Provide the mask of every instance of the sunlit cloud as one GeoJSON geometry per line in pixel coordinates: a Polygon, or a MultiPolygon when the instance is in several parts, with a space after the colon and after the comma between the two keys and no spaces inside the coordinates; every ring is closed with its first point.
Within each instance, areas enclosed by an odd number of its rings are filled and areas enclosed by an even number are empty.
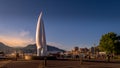
{"type": "Polygon", "coordinates": [[[18,33],[13,33],[13,35],[0,35],[0,42],[2,42],[7,45],[13,47],[23,47],[29,44],[33,44],[34,42],[34,41],[32,37],[30,37],[30,32],[28,31],[22,31],[18,33]]]}
{"type": "Polygon", "coordinates": [[[27,36],[31,33],[28,31],[21,31],[20,34],[21,37],[27,36]]]}

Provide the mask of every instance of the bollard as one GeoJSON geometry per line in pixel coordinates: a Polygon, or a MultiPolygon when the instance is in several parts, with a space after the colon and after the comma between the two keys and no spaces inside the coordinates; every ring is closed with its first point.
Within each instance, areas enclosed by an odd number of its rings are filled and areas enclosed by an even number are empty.
{"type": "Polygon", "coordinates": [[[47,65],[47,57],[44,57],[44,67],[48,66],[47,65]]]}
{"type": "Polygon", "coordinates": [[[83,62],[83,59],[81,55],[80,57],[80,64],[84,63],[83,62]]]}

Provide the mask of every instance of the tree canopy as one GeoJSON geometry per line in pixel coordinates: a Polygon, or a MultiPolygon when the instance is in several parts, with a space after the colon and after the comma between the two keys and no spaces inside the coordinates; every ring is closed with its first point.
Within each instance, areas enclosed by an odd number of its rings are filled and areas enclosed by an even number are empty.
{"type": "Polygon", "coordinates": [[[120,54],[120,35],[119,37],[116,33],[112,32],[109,32],[109,33],[102,35],[102,36],[100,40],[99,46],[100,50],[105,51],[108,53],[120,54]]]}

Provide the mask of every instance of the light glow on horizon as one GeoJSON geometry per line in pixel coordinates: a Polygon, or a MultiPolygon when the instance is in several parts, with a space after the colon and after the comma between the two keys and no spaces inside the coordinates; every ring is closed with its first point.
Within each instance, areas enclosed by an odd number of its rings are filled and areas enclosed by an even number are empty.
{"type": "Polygon", "coordinates": [[[24,47],[28,45],[28,44],[32,44],[35,43],[33,39],[30,37],[29,36],[29,32],[27,31],[23,31],[19,33],[14,33],[14,35],[0,35],[0,42],[2,42],[7,45],[13,47],[24,47]]]}

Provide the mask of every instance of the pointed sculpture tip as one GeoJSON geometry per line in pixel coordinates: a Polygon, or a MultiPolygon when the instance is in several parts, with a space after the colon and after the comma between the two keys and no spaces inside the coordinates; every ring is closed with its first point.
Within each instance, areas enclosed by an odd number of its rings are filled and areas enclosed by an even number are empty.
{"type": "Polygon", "coordinates": [[[40,20],[42,16],[42,12],[41,10],[39,17],[38,15],[38,20],[40,20]]]}
{"type": "Polygon", "coordinates": [[[41,19],[42,15],[42,11],[41,11],[39,16],[38,19],[38,20],[41,19]]]}
{"type": "Polygon", "coordinates": [[[40,13],[40,16],[42,16],[42,10],[40,13]]]}

